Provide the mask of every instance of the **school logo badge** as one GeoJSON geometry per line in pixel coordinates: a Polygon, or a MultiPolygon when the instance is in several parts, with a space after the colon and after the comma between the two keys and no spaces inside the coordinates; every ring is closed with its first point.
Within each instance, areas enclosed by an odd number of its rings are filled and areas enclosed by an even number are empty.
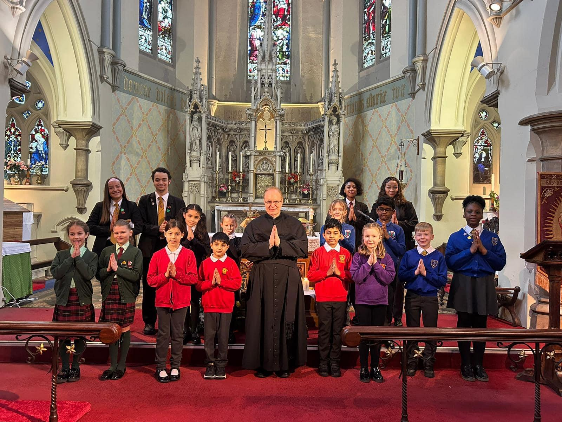
{"type": "Polygon", "coordinates": [[[498,240],[500,240],[496,237],[493,237],[491,240],[492,245],[495,246],[498,244],[498,240]]]}
{"type": "Polygon", "coordinates": [[[346,239],[350,237],[351,233],[351,230],[345,230],[344,232],[344,236],[346,239]]]}
{"type": "Polygon", "coordinates": [[[386,264],[380,263],[380,266],[384,269],[386,269],[386,264]]]}
{"type": "Polygon", "coordinates": [[[392,239],[396,239],[396,235],[394,231],[388,231],[389,235],[392,239]]]}
{"type": "Polygon", "coordinates": [[[223,268],[222,270],[222,274],[224,275],[227,274],[227,268],[223,268]]]}
{"type": "Polygon", "coordinates": [[[431,260],[431,264],[430,262],[432,268],[436,268],[438,264],[438,260],[431,260]]]}
{"type": "Polygon", "coordinates": [[[126,261],[122,261],[122,265],[126,265],[126,261]]]}
{"type": "Polygon", "coordinates": [[[339,255],[339,261],[340,263],[344,263],[345,261],[345,255],[339,255]]]}

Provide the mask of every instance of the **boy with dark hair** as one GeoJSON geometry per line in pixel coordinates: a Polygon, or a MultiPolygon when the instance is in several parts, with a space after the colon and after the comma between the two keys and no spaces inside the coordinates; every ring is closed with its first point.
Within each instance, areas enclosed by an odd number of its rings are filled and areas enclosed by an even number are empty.
{"type": "Polygon", "coordinates": [[[339,363],[341,354],[341,332],[346,320],[348,285],[351,281],[350,268],[352,257],[349,251],[341,246],[339,242],[343,237],[341,224],[338,220],[331,218],[325,222],[323,236],[326,242],[322,247],[316,249],[311,257],[310,267],[307,275],[310,285],[315,285],[317,311],[319,324],[318,339],[318,347],[320,355],[319,374],[324,377],[330,374],[334,377],[341,377],[341,372],[339,363]]]}
{"type": "MultiPolygon", "coordinates": [[[[421,222],[415,226],[415,233],[414,237],[417,244],[417,248],[407,251],[401,261],[398,273],[400,280],[404,282],[407,292],[405,300],[406,320],[407,327],[420,327],[420,314],[423,319],[424,327],[437,327],[438,311],[439,306],[437,296],[439,289],[445,286],[447,279],[447,268],[444,256],[430,245],[434,237],[432,224],[421,222]]],[[[426,341],[422,357],[424,365],[424,375],[428,378],[434,378],[434,368],[436,345],[435,341],[426,341]]],[[[415,351],[419,348],[417,342],[410,342],[407,347],[408,364],[407,371],[407,376],[415,376],[418,365],[415,351]]]]}
{"type": "Polygon", "coordinates": [[[199,270],[199,281],[196,288],[202,292],[202,303],[205,315],[204,320],[204,328],[205,348],[207,368],[204,377],[206,379],[226,379],[226,373],[229,331],[234,303],[234,292],[241,288],[241,276],[238,267],[233,259],[229,258],[226,254],[229,247],[229,236],[222,232],[218,232],[213,235],[211,242],[212,255],[201,263],[199,270]],[[218,355],[215,359],[215,336],[218,336],[218,355]]]}
{"type": "MultiPolygon", "coordinates": [[[[390,222],[395,209],[395,204],[393,199],[387,196],[381,196],[375,204],[375,208],[378,218],[377,223],[382,227],[383,237],[383,243],[387,252],[391,257],[394,263],[396,275],[400,264],[400,260],[406,251],[404,230],[398,225],[390,222]]],[[[388,287],[388,295],[389,301],[387,309],[387,326],[392,322],[394,316],[394,326],[402,326],[402,322],[399,316],[402,315],[401,309],[403,296],[395,294],[403,289],[397,289],[397,285],[400,281],[398,275],[395,278],[388,287]]]]}

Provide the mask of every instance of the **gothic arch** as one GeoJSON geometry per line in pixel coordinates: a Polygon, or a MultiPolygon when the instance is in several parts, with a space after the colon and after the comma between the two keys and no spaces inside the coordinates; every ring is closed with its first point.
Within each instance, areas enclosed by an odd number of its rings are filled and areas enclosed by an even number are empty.
{"type": "Polygon", "coordinates": [[[536,90],[537,98],[539,109],[549,109],[555,107],[559,109],[560,100],[558,95],[562,93],[562,69],[561,65],[562,57],[562,4],[557,0],[548,0],[545,9],[544,19],[542,21],[540,43],[538,51],[536,90]],[[543,99],[552,93],[557,97],[559,101],[549,102],[543,99]]]}

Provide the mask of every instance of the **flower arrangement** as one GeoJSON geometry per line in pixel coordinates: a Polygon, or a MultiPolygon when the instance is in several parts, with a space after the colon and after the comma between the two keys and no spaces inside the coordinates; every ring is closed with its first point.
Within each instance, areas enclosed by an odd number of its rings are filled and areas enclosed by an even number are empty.
{"type": "Polygon", "coordinates": [[[310,193],[311,189],[311,187],[309,183],[307,182],[301,186],[301,193],[305,195],[308,195],[310,193]]]}
{"type": "Polygon", "coordinates": [[[496,192],[492,191],[491,191],[489,195],[489,196],[491,200],[491,208],[494,208],[495,210],[499,210],[499,196],[496,192]]]}
{"type": "Polygon", "coordinates": [[[247,176],[243,173],[237,172],[238,171],[233,171],[232,174],[232,179],[235,183],[239,183],[245,179],[246,177],[247,176]]]}
{"type": "Polygon", "coordinates": [[[28,167],[23,161],[17,161],[13,160],[9,159],[11,160],[5,160],[5,164],[4,168],[7,173],[18,174],[22,174],[27,172],[29,168],[28,167]]]}
{"type": "Polygon", "coordinates": [[[222,183],[219,187],[219,192],[223,192],[223,193],[227,192],[228,188],[227,189],[227,185],[223,184],[222,183]]]}
{"type": "Polygon", "coordinates": [[[288,183],[293,184],[297,183],[299,180],[299,175],[295,173],[291,173],[287,175],[287,179],[288,183]]]}

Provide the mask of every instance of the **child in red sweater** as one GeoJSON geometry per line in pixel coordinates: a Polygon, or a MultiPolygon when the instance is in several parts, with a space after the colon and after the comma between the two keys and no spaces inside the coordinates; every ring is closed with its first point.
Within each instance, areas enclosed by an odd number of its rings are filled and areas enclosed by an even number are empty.
{"type": "Polygon", "coordinates": [[[159,320],[156,347],[156,358],[157,366],[155,377],[159,382],[165,383],[180,380],[180,366],[183,348],[183,327],[187,310],[191,300],[191,285],[197,284],[197,277],[196,260],[193,252],[179,244],[184,234],[178,221],[173,219],[166,222],[164,235],[168,245],[154,253],[151,259],[147,276],[147,282],[149,286],[156,288],[155,303],[159,320]],[[171,369],[169,373],[166,369],[166,361],[171,336],[171,369]]]}
{"type": "Polygon", "coordinates": [[[207,367],[204,377],[206,379],[226,379],[226,373],[229,330],[234,304],[234,294],[241,286],[241,274],[235,261],[226,255],[229,245],[229,236],[222,232],[218,232],[213,235],[211,243],[212,255],[201,263],[199,270],[199,281],[196,288],[202,292],[202,303],[204,311],[204,343],[207,367]],[[215,336],[218,336],[218,355],[215,359],[215,336]]]}
{"type": "Polygon", "coordinates": [[[311,285],[315,285],[316,301],[319,325],[318,336],[318,348],[320,356],[319,375],[325,377],[330,374],[334,377],[341,377],[341,372],[339,363],[341,352],[341,332],[346,320],[346,313],[348,289],[348,285],[352,280],[349,271],[352,257],[349,251],[338,243],[342,238],[342,225],[338,220],[330,218],[325,222],[323,236],[326,242],[323,246],[315,250],[311,257],[310,266],[307,276],[311,285]]]}

